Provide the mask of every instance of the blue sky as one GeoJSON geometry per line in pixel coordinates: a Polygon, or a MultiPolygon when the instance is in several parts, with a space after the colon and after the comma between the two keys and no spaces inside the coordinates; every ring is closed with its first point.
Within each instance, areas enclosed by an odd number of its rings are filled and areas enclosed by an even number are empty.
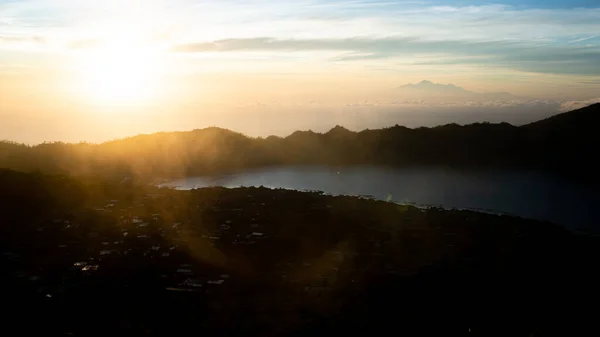
{"type": "Polygon", "coordinates": [[[483,1],[447,1],[325,0],[253,1],[225,0],[214,1],[202,0],[0,0],[0,71],[15,73],[23,69],[41,69],[54,71],[69,67],[75,54],[87,51],[125,48],[130,55],[161,54],[163,59],[177,58],[177,62],[165,62],[165,68],[187,72],[227,69],[242,72],[251,71],[245,64],[252,60],[253,68],[265,72],[323,71],[334,66],[349,73],[365,73],[379,69],[409,73],[428,78],[441,73],[451,82],[453,70],[458,81],[468,71],[475,77],[504,75],[525,76],[547,75],[562,78],[565,83],[596,83],[600,74],[600,1],[515,0],[483,1]]]}
{"type": "Polygon", "coordinates": [[[597,61],[600,57],[600,1],[572,1],[542,0],[464,1],[307,0],[273,1],[260,0],[246,1],[224,0],[219,1],[171,0],[90,1],[84,0],[0,0],[0,60],[13,58],[3,64],[5,68],[29,58],[10,56],[16,53],[65,52],[108,44],[147,45],[166,53],[203,54],[203,58],[243,58],[250,53],[270,56],[271,60],[302,59],[313,63],[352,62],[365,69],[371,66],[389,67],[416,64],[470,65],[476,67],[501,67],[514,71],[549,74],[600,76],[597,61]]]}
{"type": "Polygon", "coordinates": [[[445,1],[433,0],[435,1],[425,1],[430,4],[441,5],[464,6],[497,4],[499,3],[514,6],[518,8],[564,8],[587,7],[591,8],[598,7],[599,3],[597,0],[535,0],[531,1],[515,0],[481,1],[483,0],[467,0],[445,1]]]}

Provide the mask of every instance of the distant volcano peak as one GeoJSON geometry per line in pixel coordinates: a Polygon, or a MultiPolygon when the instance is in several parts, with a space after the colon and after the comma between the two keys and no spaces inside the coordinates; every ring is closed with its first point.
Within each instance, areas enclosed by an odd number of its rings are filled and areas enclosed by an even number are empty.
{"type": "Polygon", "coordinates": [[[438,99],[442,97],[447,98],[466,100],[511,100],[522,99],[522,97],[517,96],[504,92],[493,92],[481,93],[473,92],[453,84],[445,84],[435,83],[429,80],[422,80],[421,82],[414,84],[409,84],[403,85],[397,88],[400,94],[410,95],[412,97],[420,97],[424,98],[431,97],[438,99]]]}

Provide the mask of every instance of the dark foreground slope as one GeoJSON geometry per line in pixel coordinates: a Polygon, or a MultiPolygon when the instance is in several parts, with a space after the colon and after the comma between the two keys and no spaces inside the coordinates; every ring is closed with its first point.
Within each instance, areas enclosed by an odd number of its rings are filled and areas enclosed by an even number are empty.
{"type": "Polygon", "coordinates": [[[29,335],[90,336],[123,335],[129,336],[234,335],[290,336],[373,335],[384,333],[411,335],[496,335],[501,336],[594,335],[599,277],[595,271],[600,249],[598,238],[568,232],[550,224],[465,211],[424,210],[371,200],[262,188],[223,189],[215,188],[187,191],[166,190],[4,171],[0,173],[1,220],[0,255],[3,305],[10,314],[4,316],[3,329],[29,335]]]}
{"type": "Polygon", "coordinates": [[[585,108],[561,114],[521,127],[525,136],[523,143],[527,145],[526,157],[530,163],[535,163],[540,166],[550,167],[572,172],[577,174],[592,175],[596,176],[600,169],[600,161],[597,160],[596,155],[600,149],[600,102],[585,108]]]}
{"type": "Polygon", "coordinates": [[[585,108],[558,115],[542,121],[519,127],[505,123],[497,124],[481,123],[462,126],[453,124],[430,128],[409,129],[400,125],[384,129],[353,132],[338,126],[323,134],[307,131],[298,131],[285,138],[273,137],[255,139],[223,129],[211,128],[186,132],[177,132],[143,135],[96,145],[49,143],[32,147],[5,142],[0,144],[0,166],[23,171],[66,172],[79,175],[84,174],[111,176],[136,176],[144,178],[171,178],[188,175],[218,173],[235,170],[277,165],[380,165],[387,166],[434,165],[461,167],[521,168],[560,173],[566,176],[599,181],[597,174],[600,166],[594,155],[600,145],[600,134],[597,129],[600,121],[600,103],[585,108]]]}

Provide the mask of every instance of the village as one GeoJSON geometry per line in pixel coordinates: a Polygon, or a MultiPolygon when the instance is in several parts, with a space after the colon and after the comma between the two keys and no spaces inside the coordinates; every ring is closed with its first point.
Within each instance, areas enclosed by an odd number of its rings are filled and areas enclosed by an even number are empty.
{"type": "MultiPolygon", "coordinates": [[[[53,219],[37,227],[38,236],[55,238],[54,247],[45,247],[46,253],[57,265],[34,272],[20,271],[22,275],[41,284],[54,278],[68,278],[74,282],[105,278],[123,271],[143,270],[146,276],[156,278],[166,291],[209,294],[240,286],[239,281],[259,280],[264,283],[289,286],[316,298],[333,289],[340,280],[358,287],[365,274],[408,275],[412,273],[409,258],[404,259],[402,266],[385,257],[394,246],[394,234],[374,221],[360,230],[368,233],[368,237],[356,233],[333,230],[341,224],[327,223],[311,225],[300,221],[326,219],[333,207],[329,199],[317,193],[308,195],[312,200],[289,200],[303,205],[291,205],[289,212],[276,207],[286,216],[291,211],[298,213],[289,219],[274,213],[270,202],[286,208],[286,198],[297,197],[296,193],[283,190],[277,192],[277,199],[267,200],[260,196],[266,191],[256,188],[244,189],[246,201],[241,205],[237,199],[206,200],[201,198],[194,204],[187,204],[185,210],[170,197],[171,192],[146,194],[139,204],[125,205],[121,200],[109,200],[92,210],[98,222],[92,227],[78,219],[53,219]],[[148,214],[143,213],[149,209],[159,209],[164,212],[148,214]],[[334,236],[331,242],[323,235],[334,236]],[[306,234],[318,235],[310,240],[306,234]]],[[[58,296],[64,289],[53,289],[50,285],[47,289],[47,298],[58,296]]],[[[416,227],[407,232],[408,225],[403,231],[403,235],[417,235],[421,230],[416,227]]],[[[418,208],[402,207],[404,212],[422,213],[418,208]]],[[[198,197],[209,193],[198,191],[198,197]]],[[[446,243],[450,249],[454,244],[446,243]]]]}
{"type": "MultiPolygon", "coordinates": [[[[563,238],[565,231],[557,226],[507,216],[399,205],[373,199],[257,187],[230,189],[216,187],[187,191],[158,188],[144,189],[126,188],[114,193],[104,193],[79,210],[54,213],[35,223],[12,230],[13,240],[5,241],[1,257],[4,277],[10,290],[7,298],[25,313],[35,310],[59,331],[87,331],[89,319],[106,322],[97,328],[98,335],[119,329],[136,334],[140,331],[168,332],[198,329],[236,333],[250,328],[286,334],[293,330],[311,331],[334,328],[323,322],[359,322],[366,317],[384,331],[394,320],[390,317],[400,313],[416,323],[430,315],[451,319],[464,330],[483,313],[474,309],[490,300],[508,306],[523,295],[543,298],[545,289],[537,286],[559,264],[572,265],[564,250],[553,249],[559,241],[565,247],[589,247],[585,240],[563,238]],[[488,288],[501,286],[503,290],[482,297],[477,295],[488,288]],[[457,301],[471,304],[467,309],[450,310],[457,301]]],[[[513,314],[527,314],[524,308],[513,308],[513,314]]],[[[566,278],[556,277],[551,283],[564,282],[566,278]]],[[[356,327],[350,323],[344,329],[352,332],[356,327]]]]}

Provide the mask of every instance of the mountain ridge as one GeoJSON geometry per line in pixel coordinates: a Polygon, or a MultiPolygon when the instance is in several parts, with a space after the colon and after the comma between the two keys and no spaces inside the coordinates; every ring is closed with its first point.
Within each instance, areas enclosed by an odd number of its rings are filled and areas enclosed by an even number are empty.
{"type": "Polygon", "coordinates": [[[570,174],[576,172],[578,176],[594,177],[600,166],[592,155],[600,145],[600,136],[594,129],[600,117],[600,103],[588,107],[561,114],[527,125],[516,126],[506,123],[477,123],[465,125],[448,124],[430,128],[421,127],[413,129],[397,125],[381,129],[353,131],[339,125],[324,133],[309,131],[297,131],[285,137],[252,138],[230,130],[214,127],[184,132],[165,132],[135,136],[98,144],[45,143],[35,146],[30,146],[0,141],[0,166],[23,171],[64,172],[75,174],[100,174],[114,176],[138,176],[148,178],[165,178],[218,173],[270,166],[295,165],[377,165],[394,167],[432,165],[436,166],[505,168],[512,167],[570,174]]]}

